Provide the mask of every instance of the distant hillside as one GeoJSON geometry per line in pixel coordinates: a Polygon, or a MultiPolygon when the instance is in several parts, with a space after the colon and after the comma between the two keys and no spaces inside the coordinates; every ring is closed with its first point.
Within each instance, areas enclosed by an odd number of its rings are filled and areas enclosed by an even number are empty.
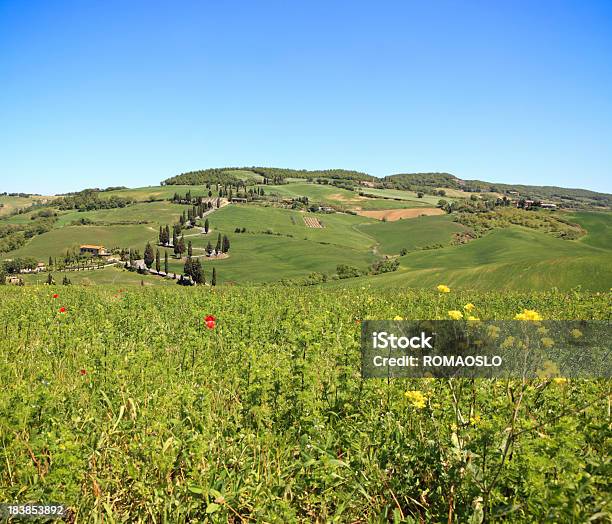
{"type": "Polygon", "coordinates": [[[387,176],[382,179],[382,184],[386,187],[416,191],[422,191],[429,192],[436,188],[448,188],[460,190],[467,192],[485,192],[506,194],[515,198],[521,198],[535,200],[550,201],[558,203],[564,207],[572,208],[591,207],[612,207],[612,195],[588,190],[573,188],[565,188],[553,186],[537,186],[499,183],[476,180],[462,180],[449,173],[409,173],[387,176]]]}
{"type": "Polygon", "coordinates": [[[272,180],[277,184],[288,178],[310,179],[323,178],[358,181],[373,181],[378,179],[370,175],[360,172],[340,169],[318,170],[302,170],[268,167],[226,167],[224,168],[214,168],[187,172],[164,180],[161,184],[170,185],[202,185],[207,183],[236,184],[242,179],[234,173],[239,172],[249,174],[257,181],[262,177],[272,180]]]}

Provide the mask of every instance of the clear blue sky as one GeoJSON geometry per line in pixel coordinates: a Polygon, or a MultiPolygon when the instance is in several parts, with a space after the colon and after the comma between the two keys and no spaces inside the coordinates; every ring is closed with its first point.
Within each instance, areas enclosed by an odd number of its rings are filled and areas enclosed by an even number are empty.
{"type": "Polygon", "coordinates": [[[348,168],[382,176],[398,172],[447,171],[462,177],[504,182],[558,185],[612,192],[612,1],[465,2],[359,1],[113,1],[44,1],[0,0],[0,190],[50,193],[113,185],[154,185],[164,178],[189,170],[209,167],[256,165],[303,168],[348,168]]]}

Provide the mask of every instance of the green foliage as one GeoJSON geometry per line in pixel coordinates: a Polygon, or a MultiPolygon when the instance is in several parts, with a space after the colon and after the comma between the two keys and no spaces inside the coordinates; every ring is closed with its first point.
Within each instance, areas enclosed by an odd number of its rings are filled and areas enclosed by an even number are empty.
{"type": "Polygon", "coordinates": [[[312,170],[314,171],[267,167],[251,167],[233,168],[215,168],[193,171],[185,173],[166,179],[163,183],[167,185],[175,185],[179,184],[190,185],[219,184],[224,185],[243,185],[244,181],[233,173],[238,171],[250,173],[254,176],[260,176],[277,182],[281,182],[287,178],[295,178],[310,179],[325,178],[347,180],[374,180],[374,177],[361,172],[338,169],[322,170],[312,170]]]}
{"type": "Polygon", "coordinates": [[[114,288],[60,287],[58,300],[51,299],[54,289],[29,287],[0,289],[0,438],[3,464],[0,475],[3,497],[10,501],[62,501],[74,511],[75,521],[152,522],[448,522],[478,522],[572,522],[605,521],[610,516],[608,381],[412,379],[394,380],[360,379],[360,320],[370,318],[444,318],[449,311],[473,302],[481,319],[510,319],[524,308],[535,309],[545,318],[608,319],[610,294],[544,292],[439,294],[435,291],[381,292],[345,288],[336,292],[307,288],[268,287],[177,289],[134,286],[124,293],[114,288]],[[215,329],[207,329],[202,319],[209,314],[217,317],[215,329]],[[424,404],[413,401],[420,393],[424,404]]]}
{"type": "Polygon", "coordinates": [[[336,268],[336,272],[337,276],[341,279],[354,278],[362,275],[364,273],[360,269],[344,264],[340,264],[336,268]]]}
{"type": "Polygon", "coordinates": [[[0,222],[0,253],[12,251],[26,244],[29,239],[47,232],[52,229],[57,219],[53,217],[38,217],[27,223],[11,223],[4,221],[0,222]]]}
{"type": "Polygon", "coordinates": [[[371,266],[371,273],[375,275],[385,273],[393,272],[398,270],[399,266],[399,260],[394,258],[395,259],[386,259],[378,261],[371,266]]]}
{"type": "Polygon", "coordinates": [[[76,209],[80,211],[88,211],[100,209],[123,208],[134,202],[131,198],[126,198],[113,195],[108,198],[101,199],[99,195],[99,190],[92,189],[88,189],[77,193],[64,196],[53,201],[53,205],[62,210],[76,209]]]}
{"type": "Polygon", "coordinates": [[[559,214],[545,210],[539,211],[529,211],[512,208],[498,208],[493,211],[472,213],[461,212],[456,214],[454,220],[468,227],[477,235],[481,235],[493,229],[503,228],[517,225],[541,231],[563,239],[573,240],[583,236],[586,232],[583,228],[559,214]]]}

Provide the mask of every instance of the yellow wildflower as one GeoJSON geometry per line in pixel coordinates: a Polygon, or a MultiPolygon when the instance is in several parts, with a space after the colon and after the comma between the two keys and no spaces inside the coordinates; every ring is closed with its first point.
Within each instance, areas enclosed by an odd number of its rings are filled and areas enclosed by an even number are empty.
{"type": "Polygon", "coordinates": [[[437,290],[442,293],[448,293],[450,292],[450,288],[447,285],[441,284],[437,286],[437,290]]]}
{"type": "Polygon", "coordinates": [[[397,315],[392,319],[395,321],[400,321],[404,320],[402,316],[397,315]]]}
{"type": "Polygon", "coordinates": [[[475,305],[471,303],[469,303],[464,306],[464,310],[468,312],[469,313],[475,309],[475,305]]]}
{"type": "Polygon", "coordinates": [[[421,391],[417,390],[410,390],[405,392],[405,396],[413,407],[417,409],[421,409],[425,408],[427,399],[421,391]]]}
{"type": "Polygon", "coordinates": [[[463,317],[463,313],[462,315],[461,311],[455,310],[450,310],[449,312],[448,310],[448,315],[451,319],[456,320],[461,320],[463,317]]]}
{"type": "Polygon", "coordinates": [[[554,383],[559,384],[564,384],[567,382],[567,378],[561,377],[556,377],[553,379],[554,383]]]}
{"type": "Polygon", "coordinates": [[[505,349],[513,347],[515,341],[515,337],[511,336],[509,336],[502,342],[501,347],[501,348],[505,349]]]}
{"type": "Polygon", "coordinates": [[[537,311],[533,310],[524,309],[522,313],[517,314],[515,317],[516,320],[535,321],[543,320],[541,316],[537,311]]]}
{"type": "Polygon", "coordinates": [[[498,338],[500,332],[500,328],[498,326],[494,325],[490,325],[487,329],[487,334],[489,338],[494,339],[498,338]]]}
{"type": "Polygon", "coordinates": [[[580,330],[575,328],[570,333],[573,338],[577,339],[583,336],[582,332],[580,330]]]}
{"type": "Polygon", "coordinates": [[[546,348],[550,348],[554,345],[554,341],[552,338],[548,337],[545,337],[541,339],[541,341],[542,345],[546,348]]]}
{"type": "Polygon", "coordinates": [[[468,315],[467,318],[467,320],[472,321],[480,321],[480,319],[479,318],[474,316],[468,315]]]}

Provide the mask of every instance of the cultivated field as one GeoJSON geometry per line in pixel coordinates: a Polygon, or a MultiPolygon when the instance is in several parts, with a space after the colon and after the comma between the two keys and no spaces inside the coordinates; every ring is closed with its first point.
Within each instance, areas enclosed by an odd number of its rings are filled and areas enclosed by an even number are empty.
{"type": "Polygon", "coordinates": [[[361,210],[357,212],[359,215],[386,221],[391,222],[403,219],[407,219],[425,216],[429,216],[444,215],[445,213],[441,208],[430,208],[422,207],[424,208],[402,209],[393,209],[373,210],[365,211],[361,210]]]}
{"type": "Polygon", "coordinates": [[[322,228],[323,226],[319,220],[318,218],[307,215],[303,217],[306,225],[311,228],[322,228]]]}
{"type": "Polygon", "coordinates": [[[609,514],[609,387],[607,381],[536,380],[526,381],[361,380],[359,373],[360,320],[371,318],[441,318],[471,302],[481,319],[512,318],[525,308],[535,309],[545,318],[609,318],[610,293],[472,293],[342,291],[279,288],[173,289],[50,287],[0,289],[0,383],[1,501],[55,501],[69,505],[76,521],[138,522],[414,522],[479,521],[484,511],[492,521],[531,522],[586,522],[595,514],[609,514]],[[217,318],[214,329],[208,329],[203,320],[209,314],[217,318]],[[510,436],[509,454],[502,453],[510,436]]]}

